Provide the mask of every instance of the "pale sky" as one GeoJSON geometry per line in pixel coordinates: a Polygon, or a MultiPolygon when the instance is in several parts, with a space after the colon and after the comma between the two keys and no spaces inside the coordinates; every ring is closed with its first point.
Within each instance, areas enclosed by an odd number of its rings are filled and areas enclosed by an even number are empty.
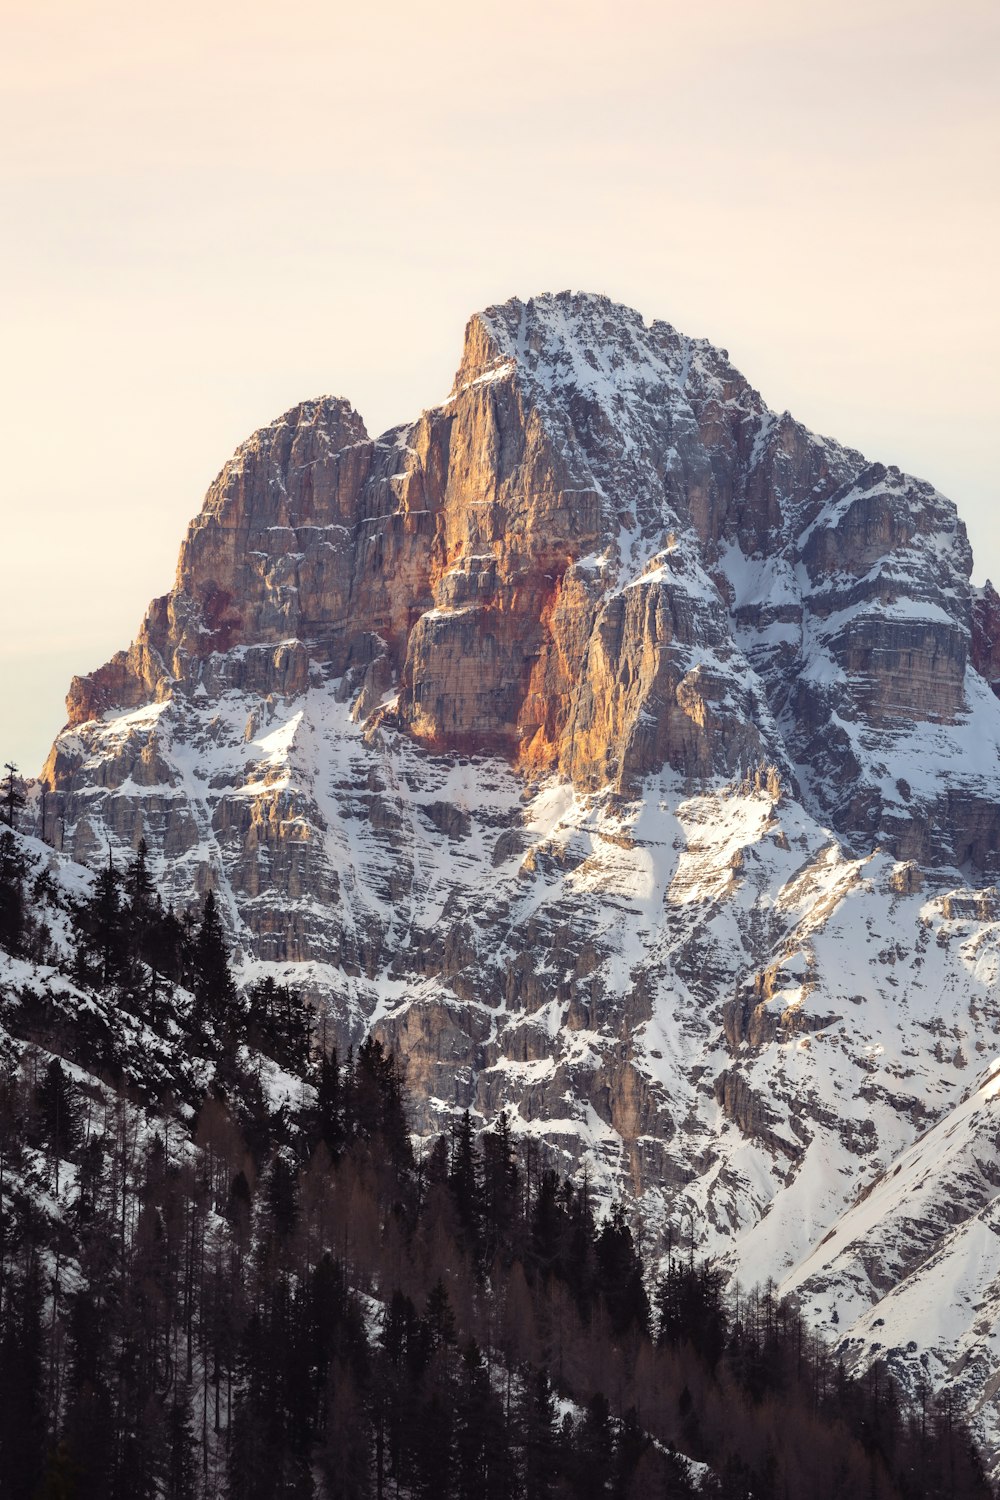
{"type": "Polygon", "coordinates": [[[642,1],[303,2],[0,0],[0,390],[4,567],[0,612],[0,756],[36,773],[63,718],[69,676],[91,670],[132,639],[149,599],[170,587],[183,530],[236,443],[297,401],[326,391],[349,396],[374,434],[442,399],[449,389],[469,313],[506,297],[569,288],[602,292],[722,345],[773,407],[933,482],[960,505],[977,553],[976,578],[1000,575],[1000,489],[994,452],[1000,396],[1000,104],[1000,9],[994,0],[787,0],[642,1]]]}

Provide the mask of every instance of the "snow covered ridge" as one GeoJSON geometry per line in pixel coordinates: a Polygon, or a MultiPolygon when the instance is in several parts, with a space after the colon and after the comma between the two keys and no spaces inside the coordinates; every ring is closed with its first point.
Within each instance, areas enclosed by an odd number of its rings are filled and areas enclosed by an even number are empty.
{"type": "Polygon", "coordinates": [[[900,1348],[936,1381],[956,1381],[992,1443],[1000,1440],[1000,1413],[978,1348],[996,1321],[984,1283],[971,1292],[959,1272],[988,1204],[982,1184],[966,1198],[969,1232],[957,1235],[954,1156],[936,1155],[925,1171],[938,1210],[925,1214],[926,1254],[954,1268],[954,1321],[922,1343],[918,1280],[905,1253],[880,1272],[873,1248],[897,1236],[883,1182],[929,1130],[946,1130],[998,1046],[1000,779],[1000,601],[970,589],[971,550],[953,505],[932,488],[771,413],[722,352],[602,298],[566,294],[492,308],[472,319],[452,397],[375,443],[345,400],[307,402],[249,440],[220,475],[183,546],[175,590],[152,605],[133,647],[73,687],[72,718],[48,761],[46,839],[86,865],[148,840],[159,884],[183,905],[215,889],[246,977],[270,973],[309,992],[342,1043],[374,1027],[407,1056],[412,1099],[427,1129],[465,1104],[489,1119],[503,1103],[564,1161],[584,1162],[603,1193],[628,1185],[652,1240],[670,1230],[723,1257],[746,1284],[772,1276],[795,1289],[852,1356],[900,1348]],[[878,1225],[851,1217],[865,1190],[878,1225]]]}

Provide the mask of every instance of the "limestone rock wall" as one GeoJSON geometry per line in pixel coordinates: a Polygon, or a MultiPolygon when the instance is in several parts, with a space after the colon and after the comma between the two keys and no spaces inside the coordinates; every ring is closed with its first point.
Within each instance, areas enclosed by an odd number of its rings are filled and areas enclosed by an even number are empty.
{"type": "MultiPolygon", "coordinates": [[[[302,404],[245,443],[215,481],[182,547],[174,590],[152,605],[134,644],[88,677],[74,679],[68,702],[71,725],[175,694],[228,691],[289,697],[335,679],[363,719],[394,693],[397,721],[428,748],[500,754],[529,776],[555,770],[583,788],[634,792],[645,776],[667,766],[695,779],[779,767],[847,837],[926,845],[913,831],[939,819],[923,796],[888,802],[849,725],[894,736],[914,724],[958,723],[969,710],[966,670],[994,670],[989,596],[971,606],[969,545],[952,506],[930,487],[810,434],[786,414],[775,418],[722,352],[600,298],[566,295],[494,308],[471,319],[452,397],[409,427],[373,442],[348,402],[332,398],[302,404]]],[[[982,812],[955,829],[954,848],[983,848],[982,812]]],[[[51,764],[50,784],[64,786],[64,767],[51,764]]]]}

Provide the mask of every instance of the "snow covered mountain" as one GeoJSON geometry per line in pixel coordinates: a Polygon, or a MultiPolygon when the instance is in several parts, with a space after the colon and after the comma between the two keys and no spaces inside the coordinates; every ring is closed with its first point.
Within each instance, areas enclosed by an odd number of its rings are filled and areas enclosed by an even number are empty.
{"type": "Polygon", "coordinates": [[[1000,599],[970,586],[971,550],[953,505],[932,488],[770,412],[723,352],[600,297],[564,294],[494,307],[471,319],[452,396],[410,425],[372,441],[346,401],[305,402],[243,444],[212,485],[182,547],[174,590],[154,602],[130,649],[70,687],[70,725],[57,737],[34,802],[34,832],[84,864],[148,841],[159,884],[184,905],[215,889],[248,978],[265,972],[308,992],[341,1042],[373,1028],[405,1054],[413,1103],[428,1128],[465,1105],[487,1118],[510,1105],[518,1128],[588,1168],[607,1193],[628,1185],[650,1236],[688,1236],[748,1282],[774,1277],[854,1359],[886,1354],[908,1383],[954,1384],[996,1455],[1000,1450],[998,1380],[996,1053],[1000,1053],[1000,895],[992,884],[1000,858],[1000,599]]]}

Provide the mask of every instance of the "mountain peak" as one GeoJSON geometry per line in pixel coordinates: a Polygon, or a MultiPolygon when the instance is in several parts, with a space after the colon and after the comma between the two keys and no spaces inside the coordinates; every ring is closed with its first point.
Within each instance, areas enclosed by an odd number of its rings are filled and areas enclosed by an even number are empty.
{"type": "Polygon", "coordinates": [[[483,310],[471,319],[466,332],[466,347],[456,387],[484,373],[502,361],[513,361],[525,373],[552,385],[575,382],[586,388],[611,378],[624,385],[644,375],[662,379],[670,370],[682,341],[667,323],[647,324],[640,313],[601,294],[568,291],[542,294],[525,301],[515,298],[483,310]]]}
{"type": "MultiPolygon", "coordinates": [[[[921,724],[964,726],[986,687],[973,667],[969,545],[953,507],[931,487],[810,434],[787,416],[776,418],[722,352],[597,294],[564,292],[494,305],[470,319],[453,398],[411,428],[405,446],[372,443],[352,406],[333,396],[299,404],[244,443],[213,484],[182,548],[174,591],[153,605],[135,644],[71,691],[72,722],[167,695],[236,687],[245,692],[301,692],[315,679],[356,682],[361,717],[395,684],[401,724],[427,747],[466,746],[501,755],[531,774],[554,769],[580,787],[628,792],[662,765],[700,778],[777,768],[853,841],[931,848],[936,797],[921,724]],[[900,801],[857,736],[875,726],[897,756],[917,762],[901,779],[927,795],[900,801]]],[[[973,860],[987,859],[991,835],[984,835],[982,756],[968,773],[973,860]]]]}
{"type": "MultiPolygon", "coordinates": [[[[866,1341],[887,1310],[864,1254],[815,1254],[858,1194],[956,1106],[996,1040],[1000,943],[1000,702],[1000,605],[993,590],[971,590],[969,542],[953,505],[933,488],[771,413],[723,352],[603,298],[566,293],[488,308],[471,320],[453,397],[414,420],[402,441],[371,441],[350,406],[332,397],[302,404],[246,441],[213,484],[182,545],[174,589],[151,606],[133,645],[71,689],[72,726],[57,738],[47,769],[46,827],[82,862],[146,843],[171,901],[186,907],[211,886],[242,953],[245,978],[267,976],[307,993],[343,1047],[373,1030],[408,1059],[408,1085],[422,1129],[439,1129],[465,1107],[487,1120],[502,1108],[560,1164],[584,1162],[598,1191],[641,1193],[649,1233],[687,1234],[754,1283],[784,1275],[820,1318],[843,1313],[843,1336],[866,1341]]],[[[966,1169],[989,1121],[984,1107],[935,1203],[943,1205],[920,1250],[946,1255],[956,1181],[970,1217],[989,1215],[998,1190],[966,1169]]],[[[920,1327],[897,1317],[893,1339],[919,1349],[920,1327]]],[[[941,1338],[941,1368],[968,1346],[941,1338]]],[[[970,1362],[968,1378],[984,1393],[989,1372],[970,1362]]],[[[893,1274],[909,1275],[903,1238],[893,1274]]]]}

